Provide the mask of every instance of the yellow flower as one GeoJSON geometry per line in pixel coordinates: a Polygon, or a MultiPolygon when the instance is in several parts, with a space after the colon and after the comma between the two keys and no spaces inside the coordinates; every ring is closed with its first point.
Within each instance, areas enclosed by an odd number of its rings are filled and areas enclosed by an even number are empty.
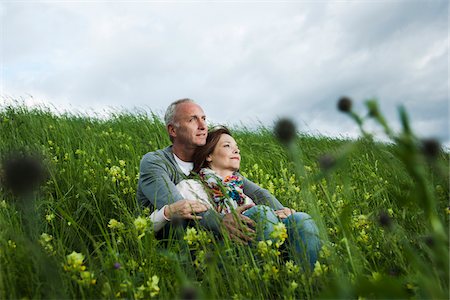
{"type": "Polygon", "coordinates": [[[139,234],[138,238],[140,239],[145,235],[145,231],[148,225],[148,222],[146,218],[139,216],[134,221],[134,225],[139,234]]]}
{"type": "Polygon", "coordinates": [[[328,267],[324,265],[321,265],[319,261],[316,261],[316,262],[314,267],[313,276],[318,277],[322,276],[322,275],[328,271],[328,267]]]}
{"type": "Polygon", "coordinates": [[[13,249],[17,248],[16,247],[16,243],[14,241],[10,240],[8,240],[8,246],[13,249]]]}
{"type": "Polygon", "coordinates": [[[96,283],[96,279],[94,278],[94,274],[88,271],[81,271],[80,274],[81,280],[78,280],[79,283],[86,286],[91,285],[95,285],[96,283]]]}
{"type": "Polygon", "coordinates": [[[287,261],[285,264],[286,270],[289,275],[299,273],[300,269],[299,266],[295,265],[293,261],[287,261]]]}
{"type": "Polygon", "coordinates": [[[298,283],[296,281],[292,281],[290,284],[290,288],[291,290],[295,290],[298,286],[298,283]]]}
{"type": "Polygon", "coordinates": [[[287,230],[284,224],[280,222],[278,224],[274,225],[274,229],[272,233],[271,234],[271,238],[275,239],[276,240],[275,244],[278,249],[283,243],[288,236],[287,234],[287,230]]]}
{"type": "Polygon", "coordinates": [[[55,217],[55,214],[53,213],[49,213],[51,214],[47,214],[45,218],[46,218],[47,222],[51,222],[55,217]]]}
{"type": "Polygon", "coordinates": [[[113,230],[120,230],[124,229],[124,225],[123,223],[118,221],[115,219],[110,219],[109,223],[108,224],[108,228],[112,229],[113,230]]]}
{"type": "Polygon", "coordinates": [[[150,296],[153,297],[159,294],[160,289],[158,285],[159,281],[159,277],[155,275],[153,275],[151,279],[152,280],[148,280],[147,283],[150,293],[150,296]]]}
{"type": "Polygon", "coordinates": [[[193,227],[189,228],[187,228],[186,233],[185,237],[184,235],[184,240],[186,240],[190,246],[191,245],[194,244],[197,240],[197,230],[193,227]]]}
{"type": "Polygon", "coordinates": [[[45,242],[46,243],[47,243],[53,240],[53,236],[46,233],[42,233],[41,236],[41,240],[45,242]]]}
{"type": "Polygon", "coordinates": [[[134,294],[134,298],[137,299],[143,299],[145,297],[144,294],[144,293],[146,289],[144,285],[142,285],[138,287],[136,292],[134,294]]]}
{"type": "Polygon", "coordinates": [[[257,247],[258,252],[261,256],[265,257],[263,256],[267,255],[270,250],[270,246],[272,245],[272,241],[270,240],[266,240],[268,241],[259,241],[257,247]]]}
{"type": "Polygon", "coordinates": [[[74,251],[72,253],[66,256],[67,263],[64,267],[65,270],[70,271],[83,271],[87,268],[84,266],[83,267],[84,256],[82,253],[78,253],[74,251]]]}
{"type": "Polygon", "coordinates": [[[267,264],[263,266],[263,269],[264,271],[263,278],[266,282],[267,281],[271,278],[277,279],[276,278],[278,277],[279,271],[277,267],[273,265],[269,264],[267,264]]]}
{"type": "Polygon", "coordinates": [[[2,208],[6,208],[5,209],[9,206],[8,205],[5,200],[2,200],[0,203],[0,207],[2,208]]]}
{"type": "Polygon", "coordinates": [[[126,165],[126,162],[123,160],[119,160],[119,164],[122,168],[123,167],[126,165]]]}
{"type": "Polygon", "coordinates": [[[370,280],[373,282],[381,281],[380,280],[382,277],[380,273],[378,272],[372,272],[372,278],[370,280]]]}

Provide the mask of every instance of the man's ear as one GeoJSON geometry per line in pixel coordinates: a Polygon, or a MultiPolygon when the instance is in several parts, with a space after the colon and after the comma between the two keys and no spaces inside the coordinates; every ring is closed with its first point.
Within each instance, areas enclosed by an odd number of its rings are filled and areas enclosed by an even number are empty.
{"type": "Polygon", "coordinates": [[[174,126],[171,124],[170,123],[167,127],[167,128],[169,135],[169,136],[174,137],[176,137],[176,130],[175,126],[174,126]]]}

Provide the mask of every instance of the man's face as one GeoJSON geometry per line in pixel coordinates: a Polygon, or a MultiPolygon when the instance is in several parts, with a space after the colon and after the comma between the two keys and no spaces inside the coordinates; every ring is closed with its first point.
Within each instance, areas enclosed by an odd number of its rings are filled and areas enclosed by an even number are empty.
{"type": "Polygon", "coordinates": [[[177,105],[174,117],[174,126],[169,127],[169,134],[173,137],[174,143],[184,144],[187,146],[191,146],[196,147],[206,145],[207,130],[206,117],[201,107],[195,103],[189,102],[185,102],[177,105]]]}

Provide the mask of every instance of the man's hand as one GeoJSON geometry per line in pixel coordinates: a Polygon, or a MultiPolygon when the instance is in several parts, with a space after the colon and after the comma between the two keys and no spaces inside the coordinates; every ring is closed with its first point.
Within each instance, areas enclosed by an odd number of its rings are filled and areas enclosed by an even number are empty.
{"type": "Polygon", "coordinates": [[[184,219],[202,219],[202,217],[195,214],[199,213],[204,212],[208,210],[207,206],[203,204],[197,200],[190,200],[184,199],[176,202],[172,204],[165,206],[164,213],[167,219],[172,219],[172,217],[176,216],[180,217],[184,219]]]}
{"type": "Polygon", "coordinates": [[[290,215],[293,213],[295,213],[295,210],[285,207],[283,209],[277,210],[276,209],[275,214],[281,219],[285,219],[290,215]]]}
{"type": "Polygon", "coordinates": [[[251,219],[243,215],[242,212],[254,206],[254,204],[246,204],[248,205],[243,205],[237,208],[234,212],[226,214],[223,219],[223,224],[227,230],[228,235],[231,239],[244,244],[248,244],[248,242],[253,240],[253,237],[251,235],[255,234],[255,231],[251,227],[255,228],[255,222],[251,219]]]}

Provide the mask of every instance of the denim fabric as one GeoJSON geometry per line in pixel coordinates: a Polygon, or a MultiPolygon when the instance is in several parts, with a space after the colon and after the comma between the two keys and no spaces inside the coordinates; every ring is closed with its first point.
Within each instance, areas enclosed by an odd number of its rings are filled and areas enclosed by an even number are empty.
{"type": "Polygon", "coordinates": [[[276,215],[273,209],[267,206],[257,205],[242,213],[256,222],[256,227],[257,239],[258,241],[271,239],[270,235],[273,230],[273,226],[279,222],[283,222],[286,226],[288,237],[286,242],[290,257],[297,263],[301,265],[306,261],[309,261],[309,266],[312,270],[317,259],[321,244],[319,238],[318,229],[313,219],[307,213],[301,212],[296,212],[284,219],[279,219],[276,215]]]}
{"type": "Polygon", "coordinates": [[[245,211],[243,214],[253,220],[257,224],[255,229],[257,236],[257,241],[266,240],[271,239],[270,234],[274,231],[273,226],[279,222],[278,218],[275,213],[274,210],[267,206],[261,205],[256,205],[245,211]]]}
{"type": "Polygon", "coordinates": [[[296,212],[281,221],[286,225],[288,236],[287,242],[289,247],[291,257],[298,263],[309,261],[309,265],[312,271],[314,269],[314,265],[317,260],[321,245],[317,226],[311,216],[303,212],[296,212]]]}

